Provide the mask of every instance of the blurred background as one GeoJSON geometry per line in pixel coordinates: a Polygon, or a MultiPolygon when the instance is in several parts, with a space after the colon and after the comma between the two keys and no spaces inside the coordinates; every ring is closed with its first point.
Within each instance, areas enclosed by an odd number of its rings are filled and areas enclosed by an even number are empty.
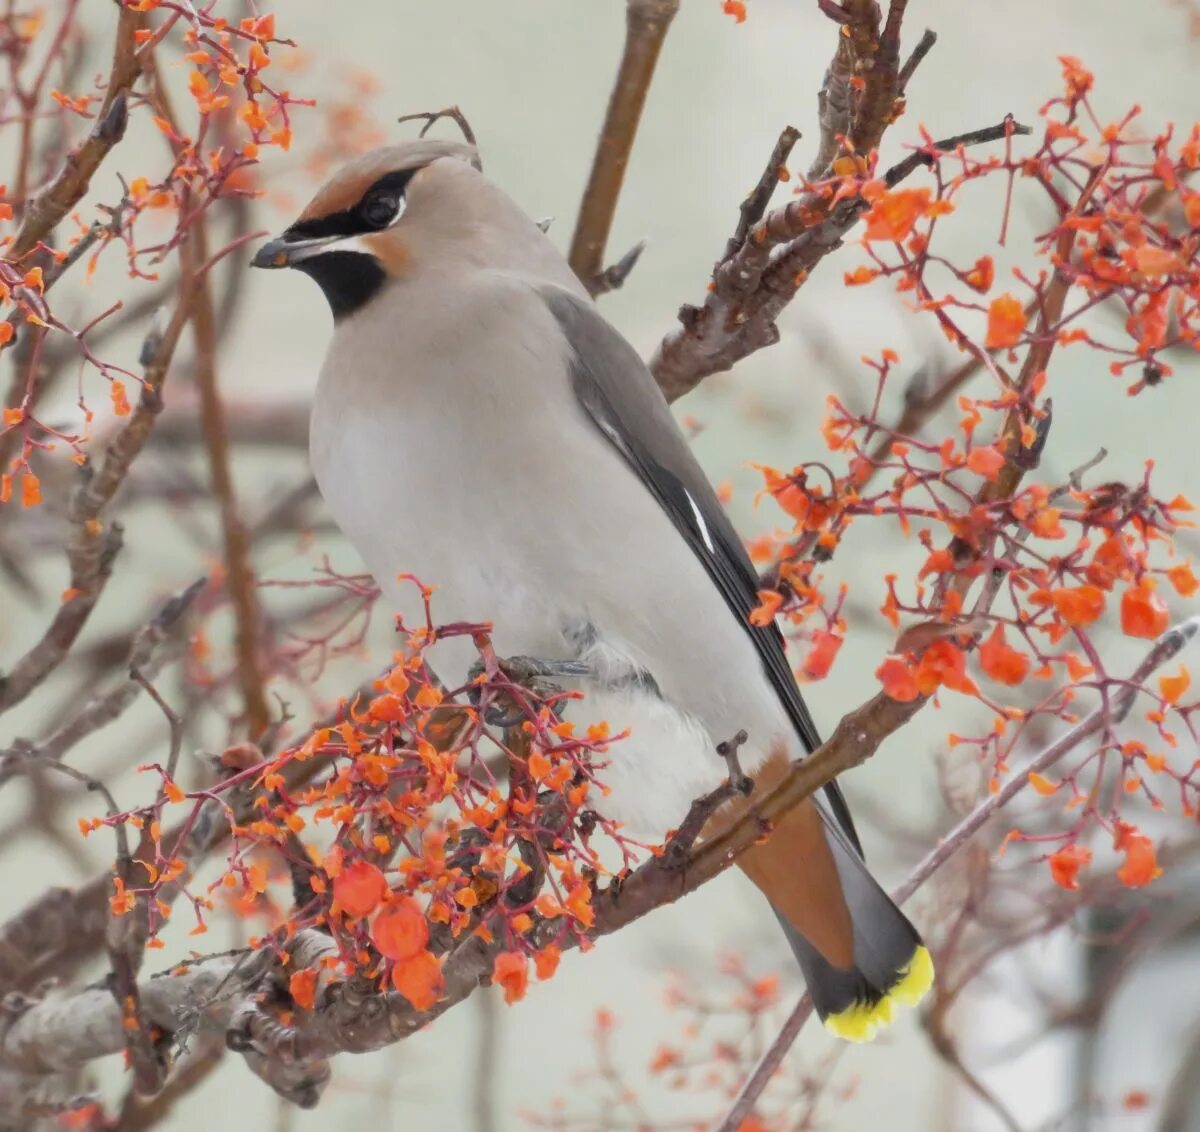
{"type": "MultiPolygon", "coordinates": [[[[747,1061],[803,990],[772,914],[741,876],[730,875],[563,964],[557,976],[511,1009],[482,992],[413,1039],[374,1055],[342,1059],[316,1112],[288,1111],[232,1057],[164,1121],[171,1128],[511,1130],[557,1119],[574,1128],[687,1128],[723,1109],[701,1071],[685,1077],[661,1063],[662,1047],[705,1061],[718,1039],[737,1043],[747,1061]],[[779,1003],[748,1038],[729,955],[753,978],[779,974],[779,1003]],[[611,1063],[597,1076],[596,1013],[600,1010],[611,1063]],[[713,1009],[680,1007],[671,976],[713,1009]]],[[[1200,897],[1186,864],[1138,897],[993,959],[983,937],[962,963],[982,971],[938,1024],[976,1080],[972,1088],[911,1013],[871,1047],[838,1048],[814,1024],[806,1028],[777,1089],[794,1100],[795,1126],[986,1132],[1007,1128],[1200,1129],[1200,897]],[[1150,911],[1159,933],[1122,961],[1088,942],[1150,911]],[[979,1090],[995,1092],[1010,1116],[998,1115],[979,1090]]],[[[280,31],[300,46],[278,56],[294,94],[317,99],[319,111],[297,111],[293,151],[267,155],[251,228],[285,227],[342,154],[414,133],[398,115],[456,104],[469,116],[489,173],[566,248],[624,39],[623,2],[359,0],[352,5],[290,0],[276,13],[280,31]]],[[[806,167],[817,131],[814,105],[836,30],[807,0],[748,0],[748,20],[736,24],[715,0],[685,0],[664,47],[617,214],[609,259],[645,237],[649,247],[622,290],[601,299],[605,313],[648,357],[684,301],[695,302],[783,125],[802,130],[792,167],[806,167]]],[[[908,7],[906,48],[929,26],[939,41],[909,87],[907,116],[889,132],[882,163],[898,160],[923,124],[935,138],[996,123],[1007,113],[1036,127],[1038,107],[1061,90],[1059,54],[1075,55],[1096,74],[1095,106],[1105,121],[1140,103],[1148,138],[1172,121],[1185,130],[1200,114],[1194,11],[1170,0],[1011,0],[1003,5],[916,0],[908,7]]],[[[752,505],[760,480],[750,462],[786,468],[824,453],[819,427],[830,391],[855,408],[868,405],[875,379],[858,358],[894,347],[907,373],[955,364],[932,324],[913,316],[887,283],[847,290],[841,275],[866,260],[853,241],[822,266],[779,322],[783,339],[677,403],[712,480],[731,485],[733,515],[745,536],[772,529],[779,515],[752,505]]],[[[236,295],[224,308],[219,378],[238,443],[235,476],[255,538],[255,569],[267,582],[310,581],[325,555],[344,574],[362,568],[306,488],[306,409],[331,325],[319,291],[298,273],[246,273],[242,254],[220,276],[236,295]]],[[[218,549],[216,517],[207,502],[185,351],[158,438],[140,473],[170,480],[172,510],[139,506],[136,480],[123,507],[127,534],[122,566],[81,646],[76,694],[117,629],[210,567],[218,549]]],[[[1051,484],[1106,446],[1105,479],[1140,479],[1143,454],[1153,449],[1161,493],[1196,493],[1197,365],[1179,358],[1175,380],[1133,401],[1094,354],[1065,352],[1054,363],[1056,430],[1040,477],[1051,484]]],[[[982,772],[946,750],[946,733],[980,715],[950,703],[922,716],[844,783],[876,871],[891,886],[980,795],[982,772]]],[[[850,584],[850,636],[830,677],[807,694],[824,731],[874,689],[873,671],[891,638],[877,612],[884,572],[911,576],[923,549],[882,541],[874,530],[851,536],[825,571],[829,589],[850,584]]],[[[0,795],[2,906],[14,911],[49,884],[76,884],[107,864],[108,841],[19,836],[35,803],[78,817],[98,811],[67,784],[15,783],[0,795]]],[[[29,517],[21,537],[46,550],[25,586],[0,578],[0,658],[24,651],[62,587],[58,532],[29,517]]],[[[963,262],[986,251],[1029,264],[1030,237],[1041,230],[1036,198],[1017,193],[1007,253],[995,251],[1001,204],[988,186],[950,221],[947,245],[963,262]]],[[[1031,851],[1018,846],[994,869],[996,940],[1065,905],[1031,851]]],[[[144,702],[88,743],[87,764],[133,798],[131,769],[164,743],[162,716],[144,702]]],[[[1007,819],[910,904],[916,922],[935,928],[961,907],[1010,824],[1007,819]]],[[[391,652],[387,617],[377,616],[363,644],[330,664],[308,702],[288,693],[299,722],[379,668],[391,652]]],[[[46,717],[67,710],[59,687],[6,716],[3,742],[44,730],[46,717]]],[[[110,256],[73,302],[93,313],[126,284],[120,257],[110,256]]],[[[153,128],[131,135],[118,167],[129,176],[163,167],[153,128]]],[[[105,67],[115,8],[93,0],[85,14],[95,32],[87,73],[105,67]]],[[[145,326],[133,326],[105,343],[105,356],[133,368],[145,326]]],[[[248,925],[222,913],[201,944],[237,946],[248,925]]],[[[194,946],[183,919],[168,932],[167,960],[194,946]]],[[[305,592],[267,589],[268,609],[294,611],[305,592]]],[[[116,168],[104,167],[93,193],[111,200],[116,168]]],[[[1160,831],[1168,845],[1186,841],[1177,816],[1160,831]]],[[[102,1087],[116,1090],[119,1058],[100,1068],[102,1087]]],[[[188,748],[220,750],[223,735],[196,735],[188,748]]],[[[60,395],[65,414],[75,398],[71,381],[60,395]]]]}

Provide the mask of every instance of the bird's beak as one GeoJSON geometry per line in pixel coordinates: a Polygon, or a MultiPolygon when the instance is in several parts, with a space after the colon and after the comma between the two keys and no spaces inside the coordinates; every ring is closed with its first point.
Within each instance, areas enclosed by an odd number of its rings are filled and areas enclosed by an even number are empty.
{"type": "Polygon", "coordinates": [[[300,261],[320,253],[321,249],[343,238],[338,236],[326,236],[311,238],[291,237],[286,233],[269,241],[260,248],[251,261],[251,267],[268,268],[281,268],[293,266],[300,261]]]}

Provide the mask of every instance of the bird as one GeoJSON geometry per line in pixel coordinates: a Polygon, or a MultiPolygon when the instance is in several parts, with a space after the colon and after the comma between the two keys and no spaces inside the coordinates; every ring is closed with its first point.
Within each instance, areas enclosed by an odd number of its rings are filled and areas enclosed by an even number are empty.
{"type": "MultiPolygon", "coordinates": [[[[256,251],[254,267],[295,269],[315,280],[333,313],[332,337],[318,378],[310,418],[310,461],[330,513],[403,620],[424,624],[414,576],[433,588],[438,622],[489,623],[497,656],[541,658],[583,697],[569,708],[576,726],[605,722],[629,734],[610,745],[598,810],[633,836],[661,842],[699,799],[726,780],[717,746],[744,731],[740,766],[762,788],[819,745],[819,735],[790,668],[779,627],[751,624],[759,584],[747,552],[640,354],[603,316],[549,235],[482,172],[474,145],[425,137],[371,150],[338,169],[285,231],[256,251]]],[[[828,1030],[851,1041],[869,1040],[894,1017],[897,1004],[916,1005],[934,981],[932,960],[917,931],[869,873],[848,807],[835,783],[790,811],[737,862],[771,903],[796,954],[815,1008],[828,1030]]],[[[465,674],[479,655],[468,638],[451,637],[434,645],[434,669],[465,674]]]]}

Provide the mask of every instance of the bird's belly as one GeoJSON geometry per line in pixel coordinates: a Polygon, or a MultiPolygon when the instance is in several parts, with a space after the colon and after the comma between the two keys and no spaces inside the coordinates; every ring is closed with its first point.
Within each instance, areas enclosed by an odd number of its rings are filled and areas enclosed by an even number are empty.
{"type": "MultiPolygon", "coordinates": [[[[481,403],[483,390],[469,413],[440,409],[428,399],[409,401],[401,412],[374,414],[331,401],[318,404],[312,431],[313,469],[334,517],[379,583],[389,605],[410,626],[425,625],[425,610],[418,586],[399,577],[410,573],[432,589],[431,610],[434,624],[491,622],[496,653],[555,659],[574,655],[580,625],[590,626],[612,655],[652,674],[663,695],[613,685],[610,671],[579,683],[587,698],[571,704],[567,716],[580,729],[604,719],[614,734],[629,729],[629,737],[611,745],[601,779],[610,790],[594,804],[640,837],[656,840],[683,818],[691,800],[719,784],[725,771],[714,746],[744,727],[752,735],[742,763],[750,774],[791,730],[747,635],[725,607],[701,565],[648,494],[628,491],[629,470],[600,435],[556,417],[553,403],[507,414],[481,403]]],[[[458,685],[477,655],[468,636],[439,641],[430,658],[440,677],[458,685]]]]}
{"type": "MultiPolygon", "coordinates": [[[[554,588],[540,584],[520,532],[528,532],[535,517],[521,502],[499,506],[489,485],[463,488],[463,465],[445,445],[423,444],[424,436],[372,442],[370,425],[355,430],[362,442],[352,450],[340,450],[338,462],[325,464],[314,460],[318,481],[340,527],[359,550],[382,591],[391,612],[399,614],[408,628],[425,624],[425,609],[420,586],[431,587],[430,612],[434,625],[487,622],[493,624],[493,643],[499,655],[563,655],[562,631],[571,614],[554,588]]],[[[438,647],[440,664],[465,669],[475,653],[467,638],[438,647]]],[[[463,675],[462,671],[444,672],[446,679],[463,675]]]]}

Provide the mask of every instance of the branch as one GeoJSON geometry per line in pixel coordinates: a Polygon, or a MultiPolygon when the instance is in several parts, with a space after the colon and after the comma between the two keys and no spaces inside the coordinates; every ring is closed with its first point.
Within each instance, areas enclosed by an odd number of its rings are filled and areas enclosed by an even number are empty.
{"type": "MultiPolygon", "coordinates": [[[[149,980],[138,989],[144,1019],[174,1034],[181,1024],[225,1027],[229,1044],[244,1054],[251,1068],[282,1095],[304,1106],[315,1104],[329,1076],[328,1059],[340,1052],[363,1052],[392,1044],[419,1030],[488,982],[495,953],[504,943],[472,933],[451,946],[443,961],[444,997],[431,1009],[422,1013],[396,992],[379,992],[368,979],[334,983],[322,961],[336,952],[332,940],[321,932],[300,931],[289,944],[286,969],[266,952],[204,961],[179,976],[149,980]],[[272,1007],[284,971],[303,967],[321,970],[315,1008],[286,1023],[272,1007]]],[[[844,718],[823,746],[790,770],[723,830],[697,846],[696,839],[713,814],[738,788],[732,781],[696,803],[660,855],[651,858],[624,879],[593,894],[594,922],[586,935],[592,940],[619,930],[655,908],[686,894],[725,870],[781,816],[836,776],[870,758],[883,740],[919,712],[925,700],[900,703],[881,694],[844,718]]],[[[57,1073],[123,1047],[120,1009],[107,992],[88,990],[65,1000],[53,1000],[30,1007],[0,1030],[0,1065],[20,1073],[57,1073]]],[[[1036,758],[1027,770],[960,825],[894,895],[902,903],[1003,804],[1028,782],[1028,771],[1051,764],[1132,703],[1135,685],[1173,656],[1200,630],[1200,618],[1194,618],[1161,637],[1108,712],[1099,710],[1036,758]]],[[[809,1006],[801,1003],[738,1098],[744,1117],[806,1017],[809,1006]]],[[[538,918],[530,936],[536,946],[556,939],[565,950],[578,945],[576,937],[562,938],[559,924],[538,918]]]]}
{"type": "MultiPolygon", "coordinates": [[[[261,618],[247,533],[241,520],[231,466],[230,448],[223,403],[217,384],[216,364],[216,331],[211,290],[203,283],[198,293],[192,324],[196,348],[196,377],[201,396],[201,417],[213,488],[219,506],[225,550],[226,584],[235,616],[235,654],[249,738],[259,739],[271,723],[259,644],[261,618]]],[[[205,224],[202,216],[196,219],[191,236],[201,260],[207,257],[205,224]]]]}
{"type": "MultiPolygon", "coordinates": [[[[0,993],[28,988],[50,976],[61,976],[103,948],[112,884],[112,870],[105,870],[86,884],[73,889],[51,888],[0,926],[0,993]]],[[[163,831],[161,842],[165,854],[185,860],[193,870],[203,857],[223,843],[230,833],[230,814],[212,800],[205,805],[198,820],[185,819],[174,827],[163,831]]],[[[438,719],[426,726],[426,738],[440,751],[450,750],[468,715],[464,710],[440,710],[438,719]]],[[[289,760],[281,771],[287,790],[298,790],[328,770],[332,760],[319,755],[305,760],[289,760]]],[[[255,790],[241,790],[229,800],[233,820],[242,825],[257,817],[255,790]]],[[[160,899],[170,903],[190,875],[184,873],[158,894],[160,899]]],[[[341,715],[336,713],[316,726],[337,724],[341,715]]],[[[368,695],[374,686],[371,680],[360,692],[368,695]]]]}
{"type": "Polygon", "coordinates": [[[142,687],[138,674],[144,679],[151,679],[172,657],[163,647],[172,635],[172,631],[207,581],[203,578],[165,603],[148,623],[134,635],[127,663],[130,676],[117,686],[92,696],[79,711],[43,740],[35,744],[19,740],[9,749],[0,751],[0,787],[16,775],[36,764],[61,760],[65,754],[84,738],[114,721],[134,702],[142,687]]]}
{"type": "MultiPolygon", "coordinates": [[[[665,848],[626,877],[593,894],[594,921],[585,938],[596,939],[619,930],[662,905],[678,899],[729,868],[739,854],[757,842],[770,825],[841,772],[868,759],[884,738],[914,715],[924,701],[902,704],[880,695],[843,719],[831,736],[813,755],[792,765],[786,775],[715,836],[696,847],[696,839],[715,811],[739,790],[729,781],[711,795],[697,801],[665,848]]],[[[262,1069],[270,1064],[284,1067],[285,1097],[299,1080],[310,1086],[337,1052],[368,1052],[404,1039],[471,995],[477,987],[489,981],[495,956],[504,946],[502,935],[488,942],[473,932],[454,945],[443,960],[444,995],[431,1009],[420,1013],[398,992],[379,992],[354,980],[330,987],[314,1010],[297,1019],[294,1026],[282,1026],[275,1015],[249,997],[231,1020],[230,1044],[258,1057],[250,1066],[275,1085],[262,1069]]],[[[564,951],[580,945],[580,936],[563,936],[559,922],[536,917],[529,939],[535,948],[553,941],[564,951]]],[[[330,951],[333,943],[321,936],[330,951]]]]}
{"type": "Polygon", "coordinates": [[[142,24],[142,13],[123,5],[118,19],[111,70],[106,91],[92,131],[81,145],[66,156],[62,169],[46,189],[30,202],[24,212],[21,224],[4,257],[15,263],[37,247],[84,197],[99,166],[110,151],[123,137],[127,121],[127,97],[140,73],[143,61],[136,49],[135,33],[142,24]]]}
{"type": "Polygon", "coordinates": [[[170,1116],[176,1104],[201,1084],[222,1064],[226,1049],[223,1041],[211,1039],[189,1055],[175,1071],[160,1093],[149,1101],[142,1100],[132,1091],[128,1094],[118,1117],[117,1127],[124,1132],[139,1132],[159,1126],[161,1121],[170,1116]]]}
{"type": "Polygon", "coordinates": [[[162,406],[162,392],[171,360],[190,313],[194,289],[202,276],[182,279],[173,314],[162,334],[152,329],[142,348],[145,365],[139,402],[128,422],[109,445],[98,471],[89,463],[80,468],[80,479],[67,508],[71,532],[66,549],[71,578],[66,596],[39,642],[0,681],[0,713],[24,700],[66,657],[99,599],[110,574],[112,562],[121,545],[122,529],[116,522],[106,528],[101,517],[147,441],[162,406]]]}
{"type": "Polygon", "coordinates": [[[807,174],[810,181],[827,177],[836,158],[845,151],[865,154],[875,147],[895,113],[894,104],[900,89],[898,59],[900,23],[908,0],[892,0],[886,33],[881,37],[881,12],[874,0],[847,0],[840,5],[831,0],[818,0],[819,8],[840,26],[835,52],[818,95],[818,115],[820,126],[820,145],[807,174]],[[855,91],[855,79],[861,88],[855,91]]]}
{"type": "MultiPolygon", "coordinates": [[[[192,315],[192,329],[195,342],[196,382],[200,392],[202,430],[208,455],[213,492],[217,498],[223,531],[227,590],[234,610],[236,661],[249,737],[256,741],[267,731],[270,721],[259,642],[261,620],[247,534],[241,521],[232,470],[224,405],[218,387],[216,364],[217,329],[211,288],[206,274],[198,280],[192,315]]],[[[189,238],[180,248],[181,268],[186,278],[209,259],[207,214],[198,210],[190,226],[189,238]]],[[[162,117],[172,124],[172,135],[166,135],[177,160],[182,159],[181,143],[170,139],[183,136],[154,59],[152,66],[155,106],[162,117]]]]}
{"type": "MultiPolygon", "coordinates": [[[[419,120],[425,123],[417,136],[424,138],[437,121],[447,118],[455,122],[467,143],[474,148],[478,145],[475,133],[464,113],[459,106],[455,105],[431,112],[415,112],[400,116],[396,122],[400,124],[419,120]]],[[[480,160],[476,153],[476,161],[480,160]]]]}
{"type": "Polygon", "coordinates": [[[1159,668],[1180,653],[1200,631],[1200,614],[1172,627],[1158,637],[1147,654],[1118,690],[1109,697],[1109,702],[1098,707],[1059,739],[1045,748],[1007,781],[996,794],[990,795],[956,825],[916,867],[905,882],[891,894],[898,904],[904,903],[993,816],[1028,786],[1030,774],[1044,772],[1097,732],[1126,718],[1138,694],[1138,688],[1159,668]]]}
{"type": "MultiPolygon", "coordinates": [[[[802,287],[813,269],[840,244],[868,206],[859,196],[832,203],[830,198],[811,191],[802,193],[752,227],[743,242],[716,265],[703,307],[683,306],[679,316],[681,327],[665,335],[649,365],[669,402],[692,390],[703,378],[728,369],[744,357],[778,341],[777,318],[802,287]]],[[[885,173],[883,178],[891,188],[922,166],[931,164],[935,153],[954,151],[958,146],[986,142],[1031,132],[1010,117],[997,125],[943,139],[916,151],[885,173]]]]}
{"type": "MultiPolygon", "coordinates": [[[[988,796],[929,852],[890,896],[901,907],[951,858],[957,854],[985,824],[1027,787],[1031,774],[1044,772],[1101,729],[1125,718],[1137,697],[1137,690],[1157,669],[1178,655],[1200,631],[1200,616],[1195,616],[1164,632],[1107,705],[1101,705],[1059,739],[1045,748],[1009,779],[997,793],[988,796]]],[[[743,1085],[733,1103],[715,1132],[737,1132],[778,1069],[812,1011],[811,997],[803,995],[743,1085]]]]}
{"type": "Polygon", "coordinates": [[[800,131],[788,125],[781,133],[758,183],[741,206],[738,225],[726,248],[726,258],[733,256],[745,243],[752,229],[759,224],[780,181],[787,177],[787,162],[795,145],[801,136],[800,131]]]}
{"type": "MultiPolygon", "coordinates": [[[[107,987],[93,987],[71,995],[54,996],[13,1009],[0,1023],[0,1063],[13,1071],[33,1075],[63,1072],[125,1049],[125,1038],[122,1014],[107,987]]],[[[175,1035],[183,1024],[190,1029],[202,1024],[224,1023],[245,987],[258,978],[266,964],[269,953],[238,953],[201,960],[185,968],[181,974],[167,974],[146,980],[140,987],[141,1008],[146,1021],[175,1035]]]]}
{"type": "Polygon", "coordinates": [[[937,42],[937,36],[932,30],[926,29],[918,43],[907,60],[901,68],[898,76],[900,92],[905,93],[909,82],[917,68],[937,42]]]}
{"type": "Polygon", "coordinates": [[[620,285],[632,264],[616,279],[604,271],[603,260],[627,166],[661,48],[671,23],[679,7],[679,0],[627,0],[624,51],[602,128],[569,253],[569,264],[593,296],[620,285]]]}
{"type": "MultiPolygon", "coordinates": [[[[228,423],[229,440],[237,445],[301,450],[307,448],[310,405],[298,401],[276,399],[259,401],[238,401],[233,404],[234,413],[228,423]]],[[[180,398],[168,407],[155,434],[154,445],[172,449],[180,445],[194,444],[202,440],[202,430],[194,406],[180,398]]]]}
{"type": "Polygon", "coordinates": [[[751,1073],[746,1079],[725,1116],[713,1132],[735,1132],[744,1127],[747,1118],[751,1115],[758,1100],[780,1067],[785,1057],[814,1010],[810,994],[805,993],[784,1022],[779,1032],[764,1052],[751,1073]]]}
{"type": "MultiPolygon", "coordinates": [[[[321,959],[335,950],[331,939],[322,933],[302,930],[289,944],[288,970],[310,967],[322,970],[315,1011],[301,1011],[293,1024],[285,1024],[272,1008],[271,980],[281,980],[280,967],[267,959],[241,960],[255,972],[252,978],[228,960],[200,963],[190,976],[150,980],[139,987],[140,1011],[146,1020],[172,1033],[187,1018],[228,1026],[227,1041],[246,1056],[250,1067],[284,1096],[299,1104],[314,1105],[329,1075],[328,1059],[339,1052],[363,1052],[392,1044],[417,1031],[489,981],[495,954],[503,945],[503,937],[487,942],[474,932],[454,943],[443,961],[444,996],[432,1009],[420,1013],[399,993],[378,991],[370,980],[353,979],[331,985],[321,959]],[[232,1003],[233,985],[240,991],[240,1001],[232,1003]]],[[[587,935],[593,939],[613,932],[708,881],[731,866],[738,854],[760,840],[764,829],[839,773],[870,758],[884,738],[918,711],[922,702],[900,704],[881,695],[844,719],[827,741],[810,757],[795,764],[779,782],[712,839],[696,846],[696,839],[714,812],[739,789],[733,782],[697,801],[660,856],[651,858],[627,877],[594,894],[595,920],[587,935]]],[[[64,1000],[52,1000],[31,1007],[0,1029],[0,1065],[24,1073],[54,1073],[124,1047],[119,1009],[108,992],[88,990],[64,1000]]],[[[539,946],[562,935],[559,922],[538,918],[531,937],[539,946]]],[[[579,945],[577,936],[558,940],[564,950],[579,945]]],[[[444,724],[453,733],[456,714],[444,724]]]]}

